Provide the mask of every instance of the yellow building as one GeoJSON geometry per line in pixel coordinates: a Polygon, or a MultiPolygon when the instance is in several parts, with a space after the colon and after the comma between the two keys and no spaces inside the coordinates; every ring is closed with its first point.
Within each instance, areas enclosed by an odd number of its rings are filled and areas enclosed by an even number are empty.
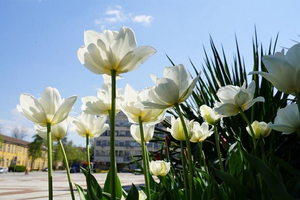
{"type": "MultiPolygon", "coordinates": [[[[28,156],[28,146],[29,142],[19,139],[0,134],[0,167],[4,167],[8,168],[11,165],[15,165],[13,164],[26,166],[26,168],[30,168],[31,166],[31,160],[28,156]]],[[[33,171],[34,170],[39,170],[43,169],[48,166],[47,165],[47,154],[45,150],[43,150],[42,155],[43,153],[43,157],[35,160],[32,166],[33,171]]]]}

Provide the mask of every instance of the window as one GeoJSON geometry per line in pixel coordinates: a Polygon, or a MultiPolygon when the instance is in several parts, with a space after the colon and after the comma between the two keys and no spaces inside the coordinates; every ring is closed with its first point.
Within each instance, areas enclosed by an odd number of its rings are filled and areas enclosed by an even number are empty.
{"type": "Polygon", "coordinates": [[[11,151],[13,154],[14,150],[14,145],[12,145],[12,151],[11,151]]]}
{"type": "Polygon", "coordinates": [[[3,147],[3,152],[6,152],[6,144],[4,144],[3,147]]]}
{"type": "Polygon", "coordinates": [[[10,166],[9,165],[9,159],[7,159],[6,162],[6,167],[10,166]]]}
{"type": "Polygon", "coordinates": [[[125,134],[127,136],[131,136],[131,135],[130,131],[126,131],[125,134]]]}
{"type": "Polygon", "coordinates": [[[10,144],[8,144],[8,148],[7,152],[10,153],[10,144]]]}
{"type": "Polygon", "coordinates": [[[17,149],[18,149],[16,145],[15,150],[16,155],[17,153],[17,149]]]}
{"type": "Polygon", "coordinates": [[[101,146],[101,141],[97,140],[96,142],[96,146],[101,146]]]}
{"type": "Polygon", "coordinates": [[[25,148],[23,148],[23,155],[25,155],[25,148]]]}

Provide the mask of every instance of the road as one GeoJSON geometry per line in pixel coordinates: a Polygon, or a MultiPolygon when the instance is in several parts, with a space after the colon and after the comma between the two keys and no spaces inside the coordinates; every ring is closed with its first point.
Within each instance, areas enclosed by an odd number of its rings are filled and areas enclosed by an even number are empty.
{"type": "MultiPolygon", "coordinates": [[[[30,172],[28,176],[23,173],[15,173],[11,172],[6,174],[0,174],[0,200],[48,200],[48,172],[30,172]]],[[[71,199],[70,195],[68,182],[67,175],[65,171],[53,171],[53,192],[54,200],[67,200],[71,199]]],[[[118,173],[122,186],[129,188],[132,183],[137,185],[144,184],[144,175],[135,175],[132,173],[118,173]]],[[[79,184],[82,188],[86,189],[85,176],[81,173],[72,173],[71,176],[72,182],[79,184]]],[[[107,174],[105,173],[98,173],[94,175],[98,182],[103,187],[107,174]]],[[[74,185],[75,197],[79,200],[79,196],[74,185]]]]}

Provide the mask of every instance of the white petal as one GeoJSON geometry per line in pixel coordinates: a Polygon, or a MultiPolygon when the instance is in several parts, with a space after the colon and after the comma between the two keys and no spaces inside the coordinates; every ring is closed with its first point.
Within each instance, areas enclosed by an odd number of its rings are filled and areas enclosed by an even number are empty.
{"type": "Polygon", "coordinates": [[[72,109],[75,102],[77,98],[77,96],[72,96],[68,98],[60,105],[60,106],[56,112],[53,117],[52,124],[60,123],[60,122],[64,120],[68,117],[69,113],[72,109]]]}

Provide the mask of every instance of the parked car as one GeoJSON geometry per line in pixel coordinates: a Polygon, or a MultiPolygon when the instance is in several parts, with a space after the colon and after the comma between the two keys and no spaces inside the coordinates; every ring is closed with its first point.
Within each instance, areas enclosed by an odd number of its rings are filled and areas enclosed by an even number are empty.
{"type": "Polygon", "coordinates": [[[70,173],[79,173],[80,172],[80,168],[78,167],[73,167],[70,169],[70,173]]]}
{"type": "Polygon", "coordinates": [[[42,170],[42,171],[47,172],[48,171],[48,167],[47,167],[42,170]]]}
{"type": "Polygon", "coordinates": [[[0,174],[3,173],[3,174],[8,172],[8,170],[6,168],[2,167],[0,169],[0,174]]]}

